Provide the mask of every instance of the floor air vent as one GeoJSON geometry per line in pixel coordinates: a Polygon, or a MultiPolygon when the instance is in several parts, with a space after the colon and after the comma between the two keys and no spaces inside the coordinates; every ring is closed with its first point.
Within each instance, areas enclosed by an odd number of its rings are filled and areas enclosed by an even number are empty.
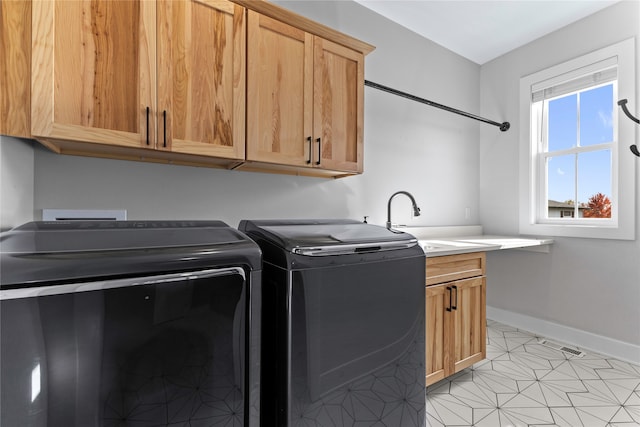
{"type": "Polygon", "coordinates": [[[579,350],[564,346],[560,344],[550,341],[546,339],[540,339],[538,343],[553,349],[561,351],[568,353],[577,357],[582,357],[586,354],[579,350]]]}

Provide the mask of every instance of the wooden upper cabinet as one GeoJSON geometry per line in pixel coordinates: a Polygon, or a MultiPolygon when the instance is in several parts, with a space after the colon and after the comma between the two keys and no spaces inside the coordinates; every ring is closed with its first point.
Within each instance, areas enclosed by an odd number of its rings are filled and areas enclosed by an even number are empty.
{"type": "Polygon", "coordinates": [[[362,139],[364,76],[364,53],[354,50],[253,11],[248,12],[247,140],[247,160],[299,167],[298,172],[303,168],[329,170],[345,174],[362,172],[363,145],[362,139]]]}
{"type": "Polygon", "coordinates": [[[311,165],[313,80],[313,36],[301,30],[253,11],[248,11],[248,33],[247,60],[248,64],[247,89],[247,160],[302,166],[311,165]]]}
{"type": "Polygon", "coordinates": [[[364,94],[364,56],[360,53],[319,37],[314,37],[314,136],[318,145],[318,157],[314,157],[319,166],[329,169],[362,173],[363,168],[363,136],[364,94]]]}
{"type": "Polygon", "coordinates": [[[0,1],[0,134],[10,135],[27,138],[31,136],[30,121],[30,85],[28,77],[31,71],[31,3],[26,1],[0,1]]]}
{"type": "Polygon", "coordinates": [[[244,160],[245,80],[245,9],[226,0],[152,1],[75,1],[33,1],[32,82],[32,135],[60,152],[99,154],[115,157],[140,156],[197,163],[204,156],[244,160]],[[134,151],[117,151],[113,147],[152,149],[146,154],[134,151]],[[178,155],[169,158],[169,152],[178,155]],[[102,148],[90,147],[99,144],[102,148]]]}
{"type": "Polygon", "coordinates": [[[151,113],[147,124],[146,106],[155,109],[155,4],[151,2],[113,1],[33,1],[32,6],[33,33],[32,40],[31,132],[33,136],[74,141],[87,141],[122,146],[137,147],[146,145],[146,140],[155,140],[155,120],[151,113]]]}
{"type": "Polygon", "coordinates": [[[0,133],[34,138],[58,153],[224,167],[329,177],[345,176],[363,172],[363,129],[364,58],[374,47],[266,1],[248,0],[35,0],[28,2],[2,2],[0,44],[6,57],[0,63],[0,71],[7,77],[0,82],[0,95],[22,101],[2,102],[0,133]],[[30,86],[18,77],[29,72],[29,63],[20,57],[31,58],[30,86]],[[31,38],[28,26],[20,23],[31,13],[31,38]]]}
{"type": "Polygon", "coordinates": [[[183,153],[244,159],[245,123],[245,51],[246,36],[244,8],[226,0],[188,1],[160,0],[158,4],[158,105],[157,109],[158,129],[157,148],[183,153]]]}

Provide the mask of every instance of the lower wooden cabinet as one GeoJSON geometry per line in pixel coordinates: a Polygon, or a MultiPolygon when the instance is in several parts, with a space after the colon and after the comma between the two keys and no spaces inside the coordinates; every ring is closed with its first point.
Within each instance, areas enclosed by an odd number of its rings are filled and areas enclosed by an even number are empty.
{"type": "Polygon", "coordinates": [[[457,279],[429,285],[426,288],[426,385],[430,385],[478,362],[486,358],[486,300],[485,253],[474,253],[431,258],[427,258],[427,284],[436,276],[453,277],[457,279]],[[467,268],[473,264],[478,268],[467,268]],[[469,275],[473,277],[461,278],[469,275]]]}

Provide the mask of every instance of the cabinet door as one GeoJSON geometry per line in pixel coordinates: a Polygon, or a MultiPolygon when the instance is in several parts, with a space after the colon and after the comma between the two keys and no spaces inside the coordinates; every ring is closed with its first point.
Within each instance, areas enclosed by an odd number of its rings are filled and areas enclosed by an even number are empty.
{"type": "Polygon", "coordinates": [[[155,122],[152,116],[147,120],[147,107],[152,111],[155,107],[155,2],[121,0],[107,1],[80,0],[76,1],[57,0],[53,1],[32,1],[32,112],[31,133],[35,137],[81,141],[133,147],[145,146],[155,139],[155,122]]]}
{"type": "Polygon", "coordinates": [[[364,56],[360,53],[316,36],[314,42],[314,130],[315,146],[313,155],[317,165],[326,169],[359,172],[363,171],[363,142],[364,56]],[[319,152],[320,158],[316,159],[319,152]]]}
{"type": "Polygon", "coordinates": [[[450,328],[452,324],[449,317],[445,311],[445,307],[449,307],[449,302],[450,290],[447,289],[447,284],[426,287],[426,361],[425,365],[426,371],[426,386],[430,385],[444,378],[450,374],[449,369],[450,362],[448,352],[444,350],[449,347],[450,328]]]}
{"type": "Polygon", "coordinates": [[[485,311],[486,287],[486,277],[477,277],[469,279],[452,282],[453,292],[453,298],[455,306],[452,311],[454,335],[453,352],[454,372],[457,372],[479,361],[483,360],[486,356],[486,315],[485,311]]]}
{"type": "Polygon", "coordinates": [[[313,79],[313,37],[309,33],[252,11],[248,11],[247,78],[247,160],[299,166],[311,166],[313,79]]]}
{"type": "Polygon", "coordinates": [[[158,109],[154,112],[158,121],[157,149],[200,155],[244,159],[245,85],[245,9],[225,0],[196,0],[184,1],[162,0],[158,2],[158,109]]]}
{"type": "Polygon", "coordinates": [[[1,1],[0,6],[0,77],[0,119],[0,134],[27,138],[31,137],[30,118],[30,82],[24,77],[29,75],[31,67],[31,3],[26,1],[1,1]]]}

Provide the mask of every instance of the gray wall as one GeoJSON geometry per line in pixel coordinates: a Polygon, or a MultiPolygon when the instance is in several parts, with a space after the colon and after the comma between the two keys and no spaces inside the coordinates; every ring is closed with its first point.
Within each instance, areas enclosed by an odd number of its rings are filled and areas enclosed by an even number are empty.
{"type": "Polygon", "coordinates": [[[0,136],[0,231],[33,219],[34,205],[34,158],[33,141],[27,141],[5,136],[0,136]]]}
{"type": "MultiPolygon", "coordinates": [[[[521,252],[491,253],[487,259],[489,281],[487,292],[488,305],[494,307],[640,346],[640,241],[623,241],[592,239],[557,238],[550,254],[536,254],[521,252]]],[[[486,233],[518,234],[518,206],[519,152],[527,142],[519,141],[519,81],[521,77],[592,51],[635,36],[636,40],[636,76],[640,69],[640,3],[636,1],[622,1],[602,11],[509,53],[481,67],[481,113],[488,116],[508,116],[512,126],[509,132],[499,135],[481,128],[480,135],[480,218],[486,233]]],[[[635,106],[639,105],[640,98],[638,93],[619,96],[635,99],[635,106]]],[[[640,198],[636,195],[636,230],[640,198]]],[[[636,354],[636,361],[640,363],[640,349],[636,354]]],[[[623,147],[630,145],[632,141],[623,141],[623,147]]],[[[633,155],[624,148],[628,156],[633,155]]],[[[640,88],[636,77],[636,86],[640,88]]]]}
{"type": "MultiPolygon", "coordinates": [[[[34,218],[39,219],[43,208],[95,209],[127,209],[129,219],[193,219],[216,218],[235,226],[241,218],[310,217],[346,217],[359,219],[368,214],[371,222],[382,224],[386,221],[386,203],[390,195],[397,190],[408,190],[414,194],[424,214],[412,220],[408,202],[400,198],[394,200],[394,219],[401,223],[444,225],[478,223],[478,126],[475,122],[366,87],[365,92],[364,175],[335,180],[86,158],[56,155],[39,146],[35,150],[34,218]],[[465,218],[465,207],[471,210],[470,218],[465,218]]],[[[479,66],[456,55],[412,33],[353,2],[287,2],[284,6],[373,44],[378,48],[365,59],[365,78],[471,111],[479,111],[479,66]]]]}

